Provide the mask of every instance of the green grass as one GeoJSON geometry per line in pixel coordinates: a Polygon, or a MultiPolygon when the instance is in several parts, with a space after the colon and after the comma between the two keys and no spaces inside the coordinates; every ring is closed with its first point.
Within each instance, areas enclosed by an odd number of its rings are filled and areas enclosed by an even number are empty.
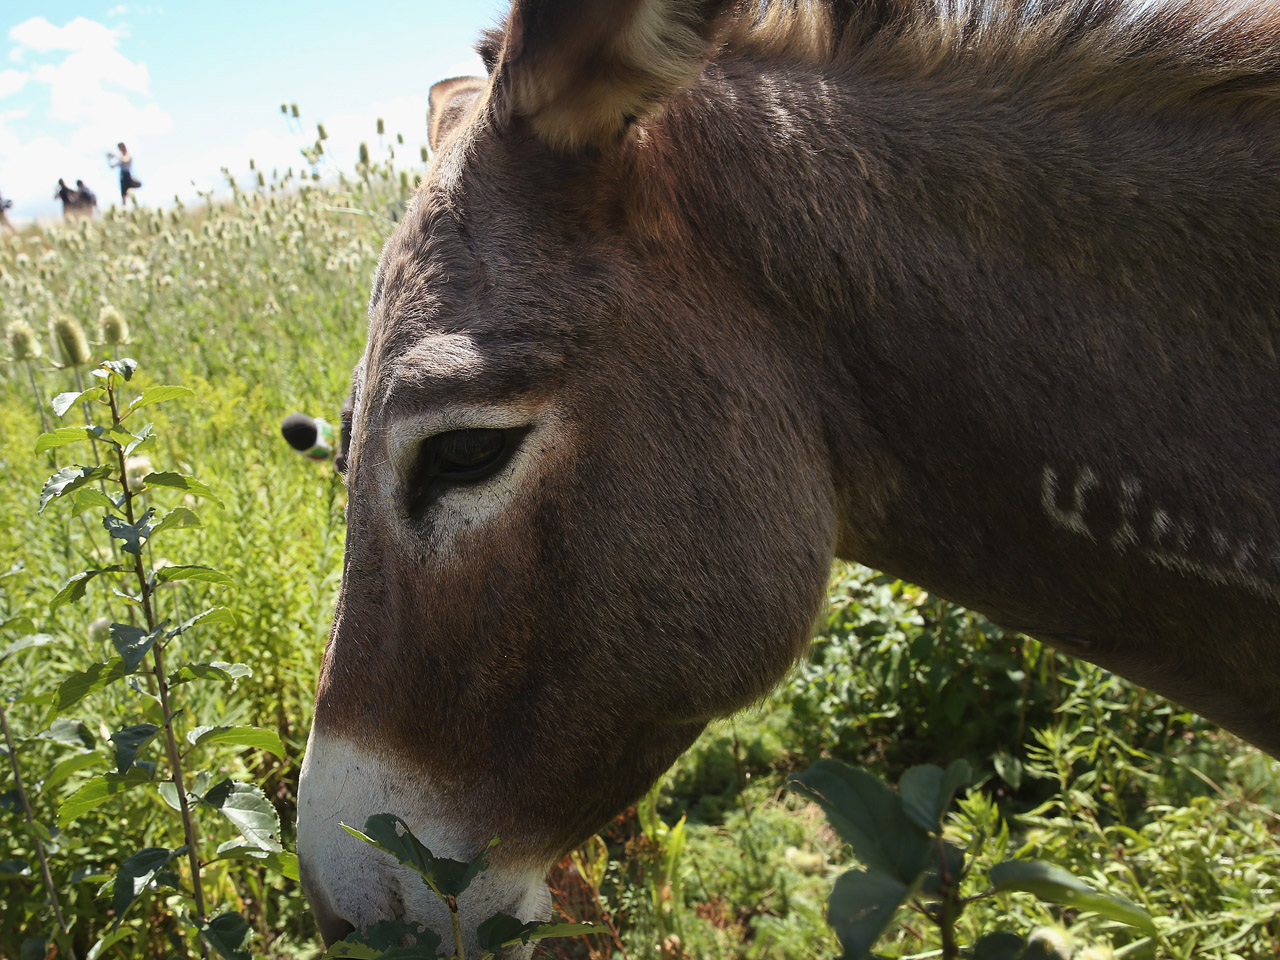
{"type": "MultiPolygon", "coordinates": [[[[967,759],[979,773],[978,786],[958,804],[948,827],[958,842],[984,836],[973,881],[1005,855],[1051,859],[1146,906],[1161,926],[1159,943],[1119,925],[1015,896],[976,904],[961,919],[966,943],[991,930],[1063,926],[1078,943],[1078,957],[1273,958],[1280,939],[1280,781],[1275,763],[1198,719],[1098,669],[1063,657],[919,590],[854,567],[833,570],[829,610],[809,658],[766,702],[711,727],[639,809],[628,812],[551,875],[560,908],[572,917],[606,923],[611,933],[541,946],[544,957],[797,959],[837,955],[839,947],[823,920],[826,894],[851,857],[816,809],[785,789],[784,778],[822,756],[836,756],[894,782],[909,765],[967,759]]],[[[95,585],[84,602],[49,612],[47,603],[70,575],[115,556],[102,528],[53,506],[37,517],[38,490],[52,469],[48,455],[31,453],[42,423],[29,378],[42,398],[77,387],[85,371],[60,368],[50,326],[63,313],[79,319],[91,335],[102,306],[119,308],[133,332],[119,352],[142,362],[138,386],[167,383],[190,386],[196,398],[154,408],[159,440],[147,454],[158,468],[192,473],[213,488],[226,506],[203,508],[205,527],[172,533],[149,559],[216,566],[238,581],[234,592],[189,583],[162,588],[163,615],[181,618],[216,602],[230,607],[238,623],[184,636],[187,657],[246,662],[254,675],[235,684],[191,685],[180,732],[197,723],[254,724],[280,733],[288,756],[230,749],[219,754],[219,770],[260,785],[281,813],[285,846],[291,846],[296,779],[311,714],[310,699],[341,569],[343,492],[327,466],[299,458],[279,439],[278,421],[294,409],[334,418],[363,343],[367,286],[392,213],[407,187],[397,173],[378,166],[370,177],[323,188],[290,182],[237,193],[231,202],[170,211],[141,210],[0,239],[0,321],[26,320],[44,342],[41,360],[0,365],[0,574],[0,622],[26,616],[55,643],[0,665],[3,694],[48,692],[66,675],[111,654],[110,644],[88,635],[93,619],[129,617],[127,603],[95,585]]],[[[181,828],[154,790],[137,790],[73,822],[51,846],[51,865],[82,955],[111,924],[111,898],[99,888],[141,844],[177,846],[181,828]]],[[[276,870],[224,861],[205,868],[212,899],[250,921],[254,956],[314,957],[319,950],[296,883],[276,870]]],[[[85,700],[77,715],[94,737],[95,765],[36,797],[37,819],[53,825],[59,805],[89,774],[111,768],[108,734],[138,715],[142,696],[119,684],[85,700]]],[[[21,957],[24,943],[53,929],[38,871],[0,880],[0,956],[21,957]]],[[[176,893],[147,893],[123,925],[134,933],[104,955],[155,958],[179,950],[176,893]]],[[[0,861],[34,861],[6,764],[0,773],[0,861]]],[[[878,949],[886,957],[924,957],[939,948],[928,924],[908,914],[878,949]]],[[[86,750],[41,740],[20,754],[34,788],[56,762],[86,750]]],[[[18,736],[39,733],[44,711],[20,701],[7,709],[18,736]]]]}

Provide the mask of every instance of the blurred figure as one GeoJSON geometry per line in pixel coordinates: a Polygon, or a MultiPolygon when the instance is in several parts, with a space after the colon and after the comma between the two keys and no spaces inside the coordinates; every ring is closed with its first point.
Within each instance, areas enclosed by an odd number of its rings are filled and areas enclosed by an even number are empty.
{"type": "Polygon", "coordinates": [[[76,184],[76,190],[79,206],[84,210],[84,215],[91,216],[95,210],[97,201],[95,193],[85,184],[83,180],[77,179],[76,184]]]}
{"type": "Polygon", "coordinates": [[[7,217],[7,210],[13,206],[13,201],[5,198],[0,194],[0,228],[5,228],[12,232],[16,232],[15,228],[11,224],[7,217]]]}
{"type": "Polygon", "coordinates": [[[63,178],[58,178],[54,199],[62,201],[64,218],[69,219],[75,217],[89,216],[92,212],[93,207],[84,205],[80,194],[77,190],[67,186],[63,178]]]}
{"type": "Polygon", "coordinates": [[[127,202],[128,190],[141,187],[142,183],[133,177],[131,171],[132,157],[124,142],[119,142],[117,146],[119,154],[108,152],[107,155],[109,166],[119,168],[120,180],[120,187],[122,203],[127,202]]]}

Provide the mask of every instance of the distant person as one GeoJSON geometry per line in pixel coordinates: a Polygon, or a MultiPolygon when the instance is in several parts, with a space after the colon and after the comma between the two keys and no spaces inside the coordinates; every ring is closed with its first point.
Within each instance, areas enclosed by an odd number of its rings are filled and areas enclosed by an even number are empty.
{"type": "Polygon", "coordinates": [[[17,232],[8,219],[7,214],[7,210],[13,207],[13,201],[5,198],[0,194],[0,227],[6,228],[12,232],[17,232]]]}
{"type": "Polygon", "coordinates": [[[91,215],[97,203],[96,194],[85,184],[83,180],[77,179],[76,184],[76,191],[79,204],[87,215],[91,215]]]}
{"type": "Polygon", "coordinates": [[[119,154],[107,152],[109,166],[118,167],[120,176],[120,187],[122,203],[127,202],[128,190],[141,187],[142,183],[133,177],[131,171],[132,157],[124,142],[119,142],[117,146],[119,154]]]}
{"type": "Polygon", "coordinates": [[[53,198],[62,202],[64,218],[69,218],[78,214],[79,200],[78,196],[74,190],[66,185],[63,178],[58,178],[57,187],[53,198]]]}

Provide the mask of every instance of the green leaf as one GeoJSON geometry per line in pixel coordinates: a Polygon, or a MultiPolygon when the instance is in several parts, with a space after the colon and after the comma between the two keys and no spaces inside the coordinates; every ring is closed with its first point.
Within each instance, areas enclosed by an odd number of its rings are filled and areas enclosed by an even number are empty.
{"type": "Polygon", "coordinates": [[[504,947],[528,943],[548,938],[580,936],[598,932],[603,928],[592,924],[543,922],[523,922],[506,914],[498,913],[479,924],[476,932],[478,943],[483,950],[498,954],[504,947]]]}
{"type": "Polygon", "coordinates": [[[249,948],[252,930],[247,921],[239,913],[229,912],[215,917],[200,928],[201,936],[217,953],[227,960],[252,960],[252,954],[249,948]]]}
{"type": "Polygon", "coordinates": [[[199,726],[188,732],[187,737],[190,743],[196,746],[209,743],[233,744],[267,751],[283,759],[285,755],[284,746],[277,732],[250,726],[199,726]]]}
{"type": "Polygon", "coordinates": [[[99,367],[110,371],[118,375],[126,381],[131,380],[134,373],[138,367],[138,362],[131,358],[122,358],[113,360],[107,360],[100,363],[99,367]]]}
{"type": "Polygon", "coordinates": [[[370,925],[349,937],[330,946],[322,956],[322,960],[437,960],[440,937],[431,930],[419,930],[417,926],[399,921],[385,920],[370,925]],[[398,946],[404,937],[413,938],[414,944],[407,947],[398,946]]]}
{"type": "Polygon", "coordinates": [[[908,885],[913,884],[929,862],[931,839],[906,813],[901,797],[887,785],[870,774],[834,760],[822,759],[801,774],[789,778],[787,786],[821,805],[835,831],[851,845],[858,860],[872,872],[881,871],[908,885]]]}
{"type": "Polygon", "coordinates": [[[114,565],[104,568],[86,571],[76,574],[69,578],[60,591],[54,596],[49,605],[49,609],[51,613],[65,604],[79,600],[84,596],[87,586],[90,581],[103,574],[124,572],[125,568],[120,565],[114,565]]]}
{"type": "Polygon", "coordinates": [[[127,624],[111,623],[109,629],[113,645],[123,660],[126,674],[132,674],[138,670],[142,661],[160,637],[167,626],[168,621],[164,621],[152,631],[148,632],[143,628],[127,624]]]}
{"type": "Polygon", "coordinates": [[[136,765],[124,776],[109,773],[90,779],[78,790],[60,803],[58,818],[58,826],[64,829],[78,818],[116,796],[120,795],[138,785],[152,782],[151,777],[136,765]]]}
{"type": "Polygon", "coordinates": [[[132,525],[124,519],[113,515],[104,516],[103,525],[111,537],[123,541],[120,549],[135,556],[141,556],[142,541],[147,539],[152,535],[151,520],[155,513],[154,509],[148,508],[132,525]]]}
{"type": "Polygon", "coordinates": [[[165,583],[177,581],[195,581],[235,587],[237,582],[228,575],[209,567],[198,565],[175,565],[163,567],[156,571],[155,575],[157,583],[165,583]]]}
{"type": "Polygon", "coordinates": [[[994,755],[992,760],[995,771],[999,777],[1015,791],[1019,789],[1022,781],[1023,769],[1021,761],[1016,757],[1003,750],[994,755]]]}
{"type": "Polygon", "coordinates": [[[61,393],[53,398],[51,406],[56,416],[60,418],[74,405],[82,400],[99,400],[105,392],[101,386],[94,386],[80,392],[74,391],[61,393]]]}
{"type": "Polygon", "coordinates": [[[1053,864],[1037,861],[1006,861],[991,868],[990,878],[996,892],[1018,891],[1032,893],[1041,900],[1058,903],[1082,910],[1089,910],[1109,918],[1141,929],[1150,934],[1156,934],[1155,924],[1149,914],[1141,907],[1122,897],[1098,892],[1064,869],[1053,864]]]}
{"type": "Polygon", "coordinates": [[[207,680],[223,682],[229,682],[253,675],[249,665],[220,661],[183,665],[168,678],[170,686],[194,680],[207,680]]]}
{"type": "Polygon", "coordinates": [[[30,865],[24,860],[18,859],[0,861],[0,880],[17,879],[30,876],[32,872],[30,865]]]}
{"type": "Polygon", "coordinates": [[[42,490],[38,512],[42,513],[52,500],[66,495],[89,483],[108,477],[111,471],[107,464],[93,467],[73,465],[61,468],[46,481],[42,490]]]}
{"type": "Polygon", "coordinates": [[[943,820],[956,790],[972,781],[972,770],[967,761],[961,760],[952,763],[945,771],[933,765],[914,766],[905,772],[899,782],[899,791],[906,813],[916,825],[930,833],[940,832],[943,820]]]}
{"type": "Polygon", "coordinates": [[[434,892],[441,898],[460,896],[477,874],[484,869],[489,851],[498,841],[495,837],[478,857],[468,863],[437,857],[415,837],[401,818],[391,814],[377,814],[366,819],[363,833],[345,824],[340,824],[349,834],[375,847],[421,875],[434,892]]]}
{"type": "Polygon", "coordinates": [[[45,730],[37,734],[37,737],[67,746],[74,746],[92,750],[96,744],[95,738],[83,722],[69,718],[62,718],[55,721],[45,730]]]}
{"type": "Polygon", "coordinates": [[[298,860],[296,854],[284,850],[275,852],[267,851],[242,838],[238,838],[221,843],[217,848],[215,860],[247,860],[274,870],[287,878],[295,881],[299,880],[298,860]]]}
{"type": "Polygon", "coordinates": [[[165,487],[181,490],[192,495],[204,498],[222,506],[222,501],[204,484],[192,477],[172,472],[151,473],[144,478],[144,483],[149,486],[165,487]]]}
{"type": "Polygon", "coordinates": [[[104,663],[95,663],[85,670],[69,676],[62,681],[54,695],[45,722],[50,724],[53,719],[69,710],[87,696],[126,676],[127,671],[123,659],[116,658],[104,663]]]}
{"type": "Polygon", "coordinates": [[[245,839],[259,848],[271,852],[279,852],[282,848],[277,838],[280,828],[278,813],[261,789],[251,784],[226,779],[208,791],[201,801],[219,810],[240,830],[245,839]]]}
{"type": "MultiPolygon", "coordinates": [[[[8,619],[0,622],[0,631],[11,631],[29,633],[35,633],[35,626],[31,618],[24,615],[8,619]]],[[[14,575],[16,571],[12,570],[7,573],[0,575],[0,581],[14,575]]]]}
{"type": "Polygon", "coordinates": [[[126,414],[144,406],[169,400],[195,396],[194,391],[184,386],[159,385],[146,388],[129,404],[126,414]]]}
{"type": "Polygon", "coordinates": [[[920,890],[928,896],[943,897],[944,878],[949,885],[951,894],[954,896],[964,871],[964,850],[949,842],[943,841],[935,841],[930,867],[926,870],[920,890]]]}
{"type": "MultiPolygon", "coordinates": [[[[27,649],[47,645],[54,642],[54,638],[47,634],[30,634],[10,643],[0,651],[0,665],[12,655],[27,649]]],[[[31,622],[25,618],[22,618],[27,625],[31,622]]],[[[12,623],[16,621],[8,621],[12,623]]]]}
{"type": "Polygon", "coordinates": [[[153,525],[152,536],[165,529],[199,528],[203,526],[203,522],[195,512],[186,507],[176,507],[153,525]]]}
{"type": "Polygon", "coordinates": [[[183,846],[173,850],[161,847],[149,847],[132,854],[121,864],[116,875],[113,894],[113,905],[115,916],[112,929],[117,929],[127,910],[148,887],[159,872],[175,858],[186,852],[187,847],[183,846]]]}
{"type": "Polygon", "coordinates": [[[71,755],[55,765],[41,783],[39,792],[41,796],[82,770],[98,763],[100,759],[99,754],[92,752],[71,755]]]}
{"type": "Polygon", "coordinates": [[[871,950],[891,923],[897,910],[908,898],[910,889],[908,885],[889,875],[854,870],[844,874],[836,880],[828,904],[828,920],[844,949],[841,960],[863,960],[871,956],[871,950]]]}
{"type": "Polygon", "coordinates": [[[58,428],[52,432],[41,434],[37,439],[34,450],[37,455],[51,449],[94,438],[98,435],[98,431],[88,426],[71,426],[58,428]]]}
{"type": "Polygon", "coordinates": [[[135,432],[129,433],[130,439],[123,447],[123,452],[126,457],[130,456],[138,449],[154,437],[154,423],[147,423],[135,432]]]}
{"type": "Polygon", "coordinates": [[[165,639],[170,639],[179,635],[194,626],[199,625],[226,624],[233,627],[237,624],[235,618],[230,610],[224,607],[214,607],[206,610],[189,619],[168,632],[165,639]]]}
{"type": "Polygon", "coordinates": [[[108,933],[98,939],[91,947],[86,956],[86,960],[98,960],[106,950],[123,940],[133,937],[136,931],[130,927],[126,927],[108,933]]]}
{"type": "Polygon", "coordinates": [[[86,486],[73,492],[70,499],[72,514],[79,514],[91,509],[117,509],[119,505],[110,497],[93,486],[86,486]]]}
{"type": "Polygon", "coordinates": [[[112,734],[109,739],[115,746],[115,756],[118,774],[125,775],[132,766],[138,753],[153,740],[161,728],[154,724],[144,723],[126,727],[112,734]]]}

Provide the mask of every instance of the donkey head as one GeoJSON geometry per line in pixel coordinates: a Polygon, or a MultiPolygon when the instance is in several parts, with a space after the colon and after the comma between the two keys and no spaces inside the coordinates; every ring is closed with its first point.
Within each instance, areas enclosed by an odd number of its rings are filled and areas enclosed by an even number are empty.
{"type": "Polygon", "coordinates": [[[719,3],[702,0],[517,0],[486,80],[451,81],[433,91],[435,160],[417,200],[384,249],[372,292],[368,346],[353,378],[346,471],[350,497],[344,574],[300,786],[298,845],[306,889],[327,941],[385,918],[424,922],[450,940],[447,916],[418,878],[343,833],[376,812],[398,813],[435,854],[468,860],[498,835],[488,870],[461,901],[465,937],[499,909],[530,920],[548,909],[543,877],[549,865],[643,793],[712,718],[748,704],[774,684],[809,638],[837,540],[836,495],[820,411],[798,384],[814,381],[802,329],[781,343],[768,312],[736,289],[735,265],[703,254],[700,237],[715,226],[696,223],[662,157],[676,146],[662,126],[686,102],[715,46],[719,3]]]}

